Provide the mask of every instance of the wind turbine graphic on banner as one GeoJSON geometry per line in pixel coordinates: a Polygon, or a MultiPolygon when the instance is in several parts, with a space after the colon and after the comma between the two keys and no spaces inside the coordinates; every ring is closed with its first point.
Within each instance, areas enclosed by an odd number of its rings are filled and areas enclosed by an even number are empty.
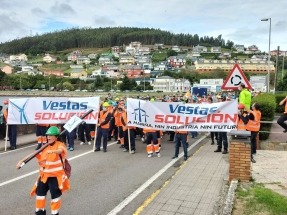
{"type": "Polygon", "coordinates": [[[141,103],[139,100],[139,104],[138,108],[134,109],[134,111],[135,112],[131,113],[135,115],[135,121],[137,121],[137,116],[139,116],[139,122],[142,122],[142,117],[144,117],[146,123],[147,121],[147,117],[149,117],[146,113],[146,111],[145,110],[141,108],[141,103]]]}
{"type": "Polygon", "coordinates": [[[23,119],[25,122],[25,124],[28,124],[28,121],[24,112],[26,104],[28,100],[26,100],[23,106],[22,107],[22,108],[18,106],[18,105],[13,102],[10,101],[11,105],[12,105],[19,111],[20,115],[20,124],[23,124],[23,119]]]}

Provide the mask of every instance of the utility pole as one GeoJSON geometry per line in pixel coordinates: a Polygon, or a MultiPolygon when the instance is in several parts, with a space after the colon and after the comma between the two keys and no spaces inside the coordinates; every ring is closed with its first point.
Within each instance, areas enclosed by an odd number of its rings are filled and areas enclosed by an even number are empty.
{"type": "Polygon", "coordinates": [[[284,74],[284,58],[285,54],[283,54],[283,58],[282,67],[282,80],[283,82],[284,74]]]}
{"type": "Polygon", "coordinates": [[[274,85],[274,95],[276,90],[277,79],[278,65],[278,60],[279,56],[280,46],[277,47],[276,62],[276,68],[275,72],[274,85]]]}

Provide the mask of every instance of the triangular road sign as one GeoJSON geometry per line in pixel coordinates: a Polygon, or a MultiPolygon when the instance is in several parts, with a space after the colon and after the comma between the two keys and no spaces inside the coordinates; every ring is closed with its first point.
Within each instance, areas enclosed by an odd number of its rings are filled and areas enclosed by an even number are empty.
{"type": "Polygon", "coordinates": [[[232,89],[238,89],[238,88],[241,83],[245,84],[246,88],[248,89],[252,89],[251,85],[250,84],[240,67],[239,64],[235,64],[233,68],[228,75],[228,76],[223,84],[221,88],[225,90],[232,89]]]}

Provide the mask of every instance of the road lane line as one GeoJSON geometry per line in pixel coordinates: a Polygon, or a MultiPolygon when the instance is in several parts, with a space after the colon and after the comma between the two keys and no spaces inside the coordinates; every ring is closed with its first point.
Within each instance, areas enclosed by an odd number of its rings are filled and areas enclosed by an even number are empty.
{"type": "MultiPolygon", "coordinates": [[[[125,207],[130,203],[142,192],[149,186],[166,171],[175,164],[178,160],[179,159],[183,157],[183,153],[184,152],[180,153],[177,159],[174,159],[171,161],[154,175],[138,188],[112,210],[106,215],[115,215],[118,213],[125,207]]],[[[209,135],[205,135],[199,139],[188,148],[188,152],[189,151],[199,144],[202,140],[206,138],[209,135]]]]}
{"type": "MultiPolygon", "coordinates": [[[[18,177],[5,181],[1,183],[0,182],[0,187],[4,186],[6,185],[17,181],[30,176],[35,174],[39,173],[39,170],[36,170],[31,172],[18,177]]],[[[86,152],[75,156],[68,159],[69,161],[72,160],[76,159],[91,153],[95,151],[92,150],[87,152],[86,152]]],[[[106,146],[111,146],[116,144],[118,142],[114,142],[109,144],[106,146]]]]}

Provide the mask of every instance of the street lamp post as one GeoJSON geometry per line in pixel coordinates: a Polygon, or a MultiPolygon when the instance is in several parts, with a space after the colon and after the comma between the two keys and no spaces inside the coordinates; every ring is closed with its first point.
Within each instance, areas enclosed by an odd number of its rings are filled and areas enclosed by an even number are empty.
{"type": "Polygon", "coordinates": [[[268,56],[268,68],[267,83],[267,91],[269,94],[270,90],[270,51],[271,35],[271,18],[264,18],[266,19],[261,19],[261,21],[270,21],[269,30],[269,41],[268,56]]]}
{"type": "Polygon", "coordinates": [[[283,56],[282,69],[282,80],[283,82],[284,72],[284,54],[283,56]]]}

